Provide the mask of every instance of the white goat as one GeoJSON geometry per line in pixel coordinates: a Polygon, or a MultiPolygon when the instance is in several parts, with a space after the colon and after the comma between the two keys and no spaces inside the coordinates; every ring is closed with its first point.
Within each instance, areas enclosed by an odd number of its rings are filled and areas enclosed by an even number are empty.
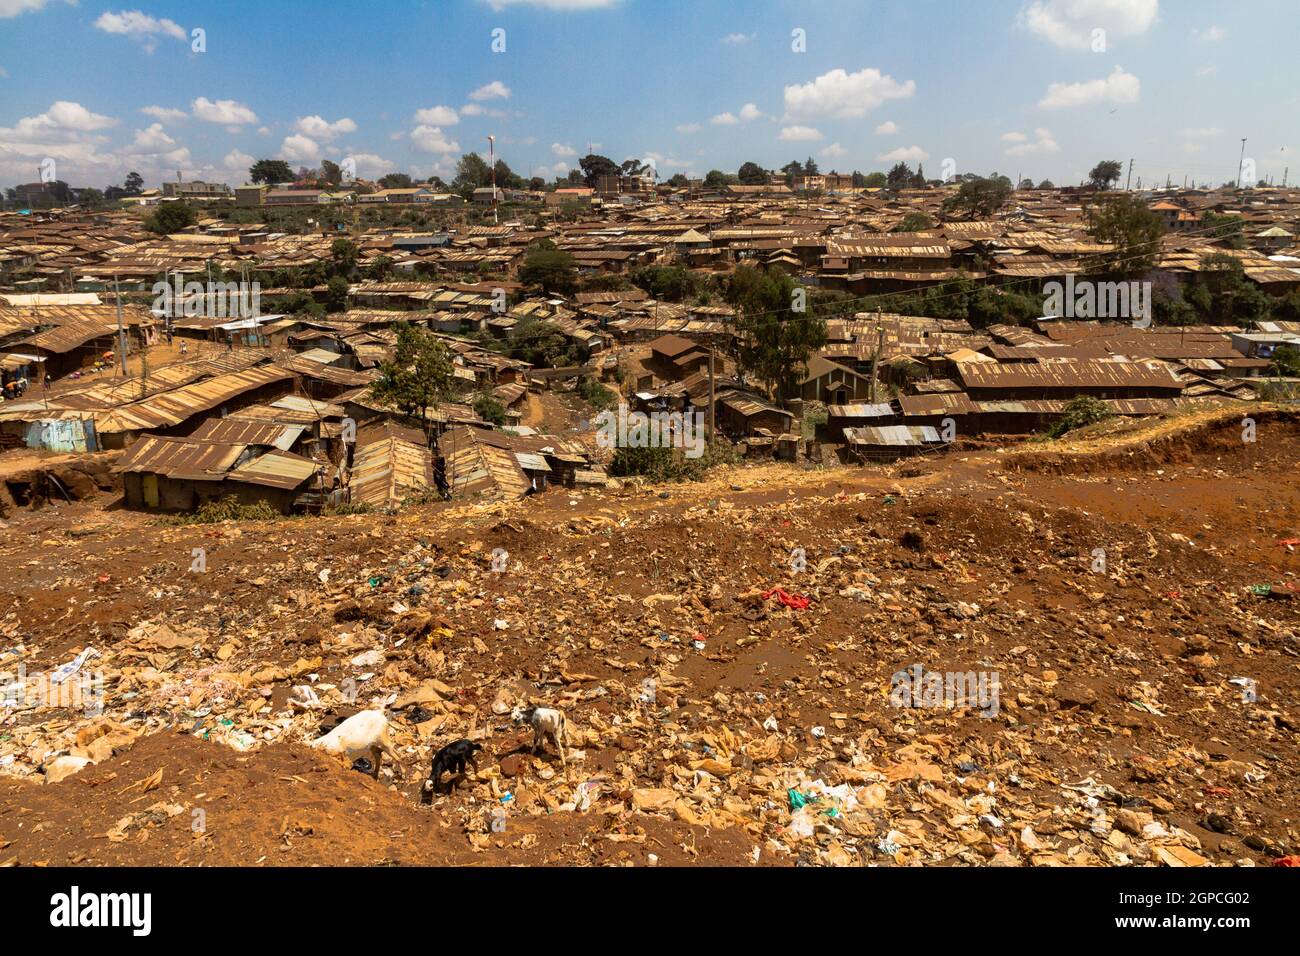
{"type": "Polygon", "coordinates": [[[545,739],[550,738],[555,744],[563,765],[568,764],[564,748],[567,741],[567,727],[564,713],[556,709],[533,707],[529,708],[517,707],[512,713],[512,720],[514,724],[528,723],[533,728],[534,738],[532,750],[536,752],[543,747],[545,739]]]}
{"type": "Polygon", "coordinates": [[[360,756],[368,754],[374,779],[378,779],[381,754],[387,754],[393,762],[395,772],[399,769],[398,756],[388,736],[389,724],[383,710],[368,710],[357,713],[343,721],[327,734],[307,743],[311,747],[334,755],[346,757],[349,766],[360,756]]]}

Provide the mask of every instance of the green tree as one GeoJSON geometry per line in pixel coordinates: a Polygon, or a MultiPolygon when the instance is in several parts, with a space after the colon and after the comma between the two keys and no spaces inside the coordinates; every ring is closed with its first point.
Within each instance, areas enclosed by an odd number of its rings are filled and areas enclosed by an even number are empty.
{"type": "Polygon", "coordinates": [[[946,199],[942,207],[945,215],[963,215],[977,219],[989,217],[996,213],[1006,202],[1013,191],[1009,178],[994,173],[989,177],[971,176],[963,178],[956,194],[946,199]]]}
{"type": "Polygon", "coordinates": [[[892,193],[908,187],[913,175],[909,166],[904,162],[900,161],[892,167],[886,177],[886,186],[892,193]]]}
{"type": "Polygon", "coordinates": [[[128,195],[139,195],[143,189],[144,183],[143,177],[137,172],[133,171],[126,176],[124,181],[123,188],[128,195]]]}
{"type": "Polygon", "coordinates": [[[727,183],[727,177],[722,171],[714,169],[708,172],[704,180],[704,185],[709,188],[716,189],[724,187],[727,183]]]}
{"type": "Polygon", "coordinates": [[[472,406],[475,414],[481,421],[485,421],[501,427],[506,423],[507,419],[505,406],[489,392],[481,392],[476,395],[472,406]]]}
{"type": "Polygon", "coordinates": [[[384,175],[377,180],[377,184],[384,189],[401,189],[410,188],[414,185],[412,177],[408,174],[399,172],[393,172],[384,175]]]}
{"type": "Polygon", "coordinates": [[[536,287],[547,293],[568,295],[577,288],[577,276],[573,256],[563,251],[538,245],[528,251],[519,270],[519,280],[526,285],[536,287]]]}
{"type": "Polygon", "coordinates": [[[1160,239],[1165,230],[1162,219],[1134,195],[1118,194],[1107,198],[1088,209],[1088,233],[1098,241],[1111,244],[1113,250],[1094,259],[1088,271],[1123,278],[1140,276],[1150,270],[1156,263],[1160,250],[1160,239]]]}
{"type": "Polygon", "coordinates": [[[326,294],[325,309],[331,313],[347,312],[347,300],[349,289],[349,283],[344,277],[336,275],[328,280],[326,287],[326,294]]]}
{"type": "Polygon", "coordinates": [[[349,239],[340,237],[333,240],[331,244],[331,258],[339,275],[347,275],[355,268],[360,254],[358,247],[349,239]]]}
{"type": "Polygon", "coordinates": [[[261,183],[271,184],[293,182],[294,174],[288,163],[283,160],[262,159],[256,161],[250,168],[249,173],[250,183],[256,184],[261,183]]]}
{"type": "Polygon", "coordinates": [[[430,330],[407,323],[397,325],[397,340],[393,359],[382,362],[379,367],[380,378],[371,384],[370,389],[375,400],[394,407],[405,415],[418,418],[428,439],[433,431],[427,410],[434,408],[450,394],[453,382],[453,363],[449,350],[430,330]]]}
{"type": "Polygon", "coordinates": [[[1244,220],[1241,216],[1231,215],[1221,215],[1211,211],[1207,211],[1203,214],[1201,225],[1207,237],[1222,240],[1225,247],[1233,249],[1244,249],[1246,244],[1243,233],[1244,220]]]}
{"type": "Polygon", "coordinates": [[[693,295],[698,291],[699,282],[697,276],[688,269],[678,266],[644,266],[632,270],[629,276],[632,282],[657,300],[680,302],[693,295]]]}
{"type": "Polygon", "coordinates": [[[456,175],[451,184],[452,189],[467,200],[471,198],[474,190],[491,184],[492,167],[479,154],[472,152],[462,155],[458,162],[456,175]]]}
{"type": "Polygon", "coordinates": [[[619,165],[607,157],[596,154],[589,154],[579,159],[579,166],[586,185],[593,188],[597,186],[601,176],[618,176],[622,170],[619,165]]]}
{"type": "Polygon", "coordinates": [[[786,186],[793,187],[794,178],[800,176],[804,175],[805,170],[802,164],[796,160],[794,160],[782,167],[780,171],[786,175],[786,186]]]}
{"type": "Polygon", "coordinates": [[[933,223],[929,216],[920,212],[909,212],[890,232],[914,232],[932,229],[933,223]]]}
{"type": "Polygon", "coordinates": [[[1270,371],[1271,375],[1286,377],[1300,377],[1300,349],[1290,345],[1280,345],[1273,353],[1270,371]]]}
{"type": "Polygon", "coordinates": [[[319,178],[325,181],[327,184],[337,186],[342,182],[342,171],[339,165],[325,158],[321,163],[319,178]]]}
{"type": "Polygon", "coordinates": [[[885,188],[888,183],[887,177],[883,172],[875,171],[864,176],[862,182],[862,186],[866,188],[885,188]]]}
{"type": "Polygon", "coordinates": [[[780,397],[791,397],[795,386],[806,373],[806,362],[813,352],[827,344],[826,321],[812,310],[794,311],[797,290],[808,296],[790,277],[778,270],[762,271],[742,264],[733,272],[728,284],[727,297],[740,311],[732,352],[742,374],[752,374],[780,397]]]}
{"type": "Polygon", "coordinates": [[[539,367],[562,367],[579,363],[586,358],[585,352],[579,346],[573,345],[561,331],[549,322],[538,320],[519,323],[512,331],[507,340],[507,353],[512,357],[539,367]]]}
{"type": "Polygon", "coordinates": [[[195,211],[184,202],[170,202],[159,206],[144,220],[144,226],[148,231],[161,235],[166,235],[179,232],[194,224],[197,218],[195,211]]]}
{"type": "Polygon", "coordinates": [[[1107,190],[1117,183],[1122,173],[1122,166],[1119,161],[1109,160],[1100,162],[1089,172],[1089,185],[1098,190],[1107,190]]]}
{"type": "Polygon", "coordinates": [[[763,185],[767,183],[768,175],[764,169],[754,162],[745,162],[739,168],[737,176],[740,183],[746,185],[763,185]]]}

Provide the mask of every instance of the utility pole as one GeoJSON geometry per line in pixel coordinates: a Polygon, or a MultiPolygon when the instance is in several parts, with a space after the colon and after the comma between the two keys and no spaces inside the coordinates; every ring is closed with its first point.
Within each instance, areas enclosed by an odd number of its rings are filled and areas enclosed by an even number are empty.
{"type": "Polygon", "coordinates": [[[127,338],[123,323],[120,288],[118,276],[114,275],[116,313],[117,317],[121,370],[124,376],[128,376],[127,361],[127,338]]]}
{"type": "Polygon", "coordinates": [[[716,442],[715,430],[716,426],[715,409],[716,405],[715,388],[714,348],[711,346],[709,350],[709,360],[708,364],[709,384],[708,431],[708,440],[710,444],[716,442]]]}
{"type": "Polygon", "coordinates": [[[876,348],[873,354],[871,373],[870,398],[871,404],[876,404],[877,400],[877,374],[880,355],[883,349],[884,335],[884,330],[883,326],[877,325],[877,331],[878,335],[876,348]]]}
{"type": "Polygon", "coordinates": [[[1134,162],[1133,157],[1130,160],[1125,190],[1128,192],[1131,184],[1134,162]]]}
{"type": "Polygon", "coordinates": [[[1243,137],[1241,140],[1241,148],[1236,180],[1236,187],[1239,191],[1241,187],[1242,168],[1244,164],[1244,152],[1247,139],[1243,137]]]}
{"type": "Polygon", "coordinates": [[[494,225],[498,224],[497,196],[495,174],[494,143],[495,138],[492,134],[487,137],[489,141],[491,176],[492,200],[492,205],[494,225]]]}

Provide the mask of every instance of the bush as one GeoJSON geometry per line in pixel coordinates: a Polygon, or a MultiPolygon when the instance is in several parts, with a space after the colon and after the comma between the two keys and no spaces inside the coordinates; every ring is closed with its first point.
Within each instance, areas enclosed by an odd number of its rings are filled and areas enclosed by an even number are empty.
{"type": "Polygon", "coordinates": [[[489,422],[500,427],[506,423],[506,410],[504,405],[489,393],[484,392],[477,395],[473,403],[473,410],[480,420],[489,422]]]}
{"type": "Polygon", "coordinates": [[[278,520],[284,518],[283,514],[265,502],[258,502],[254,504],[242,504],[235,495],[229,495],[217,500],[212,500],[204,503],[193,514],[176,516],[166,519],[169,523],[180,525],[193,524],[215,524],[228,521],[263,520],[278,520]]]}
{"type": "Polygon", "coordinates": [[[588,376],[583,376],[578,379],[575,388],[575,392],[578,396],[598,410],[611,409],[618,405],[618,397],[602,384],[588,376]]]}
{"type": "Polygon", "coordinates": [[[1057,439],[1068,433],[1088,426],[1112,417],[1113,413],[1103,401],[1089,396],[1078,396],[1068,404],[1063,417],[1046,432],[1046,438],[1057,439]]]}
{"type": "Polygon", "coordinates": [[[687,458],[682,449],[666,448],[618,448],[608,470],[612,477],[644,477],[653,482],[678,482],[703,480],[711,469],[720,465],[734,464],[740,461],[740,455],[729,445],[718,443],[705,445],[704,454],[697,458],[687,458]]]}

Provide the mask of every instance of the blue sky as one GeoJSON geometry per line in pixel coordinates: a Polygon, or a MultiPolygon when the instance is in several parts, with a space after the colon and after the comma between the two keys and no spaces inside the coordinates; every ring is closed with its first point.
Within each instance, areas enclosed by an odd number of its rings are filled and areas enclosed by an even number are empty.
{"type": "Polygon", "coordinates": [[[239,183],[253,158],[286,158],[296,167],[352,155],[362,177],[397,170],[449,178],[461,152],[486,152],[489,133],[513,170],[552,178],[592,148],[616,160],[652,158],[661,175],[735,169],[747,159],[772,168],[813,155],[824,170],[886,169],[900,157],[936,176],[952,170],[1078,182],[1099,158],[1135,159],[1135,178],[1220,182],[1234,178],[1242,136],[1260,178],[1280,179],[1300,141],[1300,67],[1295,56],[1295,0],[1225,4],[1208,0],[747,0],[439,0],[348,5],[268,0],[142,0],[141,7],[68,0],[0,0],[0,186],[35,179],[42,158],[54,157],[60,177],[76,185],[109,185],[137,168],[151,185],[174,174],[239,183]],[[504,31],[504,52],[492,50],[497,29],[504,31]],[[195,52],[197,28],[207,49],[195,52]]]}

